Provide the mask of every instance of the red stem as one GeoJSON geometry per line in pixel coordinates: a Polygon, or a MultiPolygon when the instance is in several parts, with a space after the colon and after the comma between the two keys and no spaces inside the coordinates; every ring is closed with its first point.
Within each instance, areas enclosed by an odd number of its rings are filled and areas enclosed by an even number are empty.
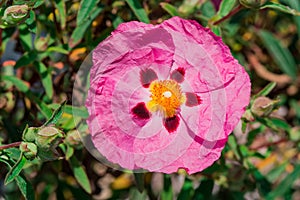
{"type": "Polygon", "coordinates": [[[229,13],[225,16],[217,21],[212,24],[215,25],[216,25],[224,21],[232,16],[241,10],[243,7],[240,3],[237,7],[230,11],[230,13],[229,13]]]}
{"type": "Polygon", "coordinates": [[[0,150],[8,149],[9,148],[16,147],[20,146],[21,142],[16,142],[9,144],[0,146],[0,150]]]}

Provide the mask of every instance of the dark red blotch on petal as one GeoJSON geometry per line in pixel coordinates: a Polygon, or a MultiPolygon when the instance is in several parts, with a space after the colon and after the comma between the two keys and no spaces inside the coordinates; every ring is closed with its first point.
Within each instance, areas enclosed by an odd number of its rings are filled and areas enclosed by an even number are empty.
{"type": "Polygon", "coordinates": [[[143,86],[143,87],[148,88],[152,81],[156,80],[157,78],[158,80],[158,77],[155,71],[151,69],[143,69],[145,70],[141,70],[140,73],[140,81],[143,86]]]}
{"type": "Polygon", "coordinates": [[[141,102],[139,103],[134,107],[131,109],[132,114],[136,117],[142,119],[149,119],[150,117],[150,112],[148,111],[144,102],[141,102]]]}
{"type": "Polygon", "coordinates": [[[177,130],[177,129],[179,125],[180,118],[176,115],[174,117],[170,117],[163,120],[165,121],[163,122],[165,127],[169,133],[171,133],[177,130]]]}
{"type": "Polygon", "coordinates": [[[189,92],[185,93],[186,95],[186,106],[192,107],[195,106],[200,105],[201,101],[200,97],[196,94],[194,93],[189,92]]]}
{"type": "Polygon", "coordinates": [[[184,81],[185,72],[185,69],[181,67],[178,68],[171,73],[170,78],[173,80],[178,81],[176,82],[180,83],[184,81]]]}

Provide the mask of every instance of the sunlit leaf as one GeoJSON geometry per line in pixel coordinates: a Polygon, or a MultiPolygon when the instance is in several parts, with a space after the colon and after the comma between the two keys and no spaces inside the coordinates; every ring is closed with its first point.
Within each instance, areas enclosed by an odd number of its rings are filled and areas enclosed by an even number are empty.
{"type": "Polygon", "coordinates": [[[71,39],[69,43],[70,47],[74,47],[75,46],[80,42],[89,26],[90,26],[93,20],[103,11],[103,7],[98,6],[94,8],[92,13],[90,17],[86,18],[86,20],[85,20],[77,26],[76,27],[71,36],[71,39]]]}
{"type": "Polygon", "coordinates": [[[62,29],[65,29],[66,23],[66,8],[65,1],[61,0],[55,0],[55,6],[58,11],[59,15],[58,14],[61,26],[62,29]]]}
{"type": "Polygon", "coordinates": [[[64,108],[66,104],[66,101],[64,101],[53,113],[51,117],[43,126],[46,126],[50,124],[56,124],[61,117],[64,111],[64,108]]]}
{"type": "Polygon", "coordinates": [[[99,0],[92,0],[94,1],[88,0],[82,0],[80,3],[80,5],[77,16],[76,21],[77,26],[79,26],[86,21],[87,21],[87,18],[91,16],[93,10],[96,6],[98,4],[99,0]]]}
{"type": "Polygon", "coordinates": [[[125,0],[128,4],[129,6],[136,16],[141,22],[150,23],[150,21],[145,10],[143,8],[138,0],[125,0]]]}
{"type": "Polygon", "coordinates": [[[165,2],[161,2],[163,3],[160,3],[160,6],[167,12],[172,16],[179,16],[179,14],[177,8],[171,4],[165,2]]]}
{"type": "Polygon", "coordinates": [[[71,166],[72,170],[74,174],[74,176],[79,184],[86,192],[90,194],[91,192],[91,186],[88,177],[84,168],[79,162],[74,156],[69,159],[69,162],[71,166]]]}

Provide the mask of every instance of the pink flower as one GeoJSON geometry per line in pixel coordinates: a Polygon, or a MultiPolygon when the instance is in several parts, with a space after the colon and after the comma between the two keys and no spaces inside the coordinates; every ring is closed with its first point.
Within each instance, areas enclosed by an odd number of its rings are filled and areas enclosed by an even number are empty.
{"type": "Polygon", "coordinates": [[[195,21],[174,17],[158,25],[153,25],[136,22],[123,23],[113,32],[111,36],[98,45],[93,53],[93,66],[90,73],[90,87],[86,104],[90,115],[88,123],[93,142],[98,151],[113,163],[118,163],[121,167],[129,169],[146,169],[150,171],[169,173],[175,172],[180,168],[185,169],[189,174],[201,171],[209,166],[218,159],[229,135],[240,119],[250,99],[250,81],[246,72],[231,55],[228,47],[223,44],[221,38],[217,37],[208,29],[202,27],[195,21]]]}

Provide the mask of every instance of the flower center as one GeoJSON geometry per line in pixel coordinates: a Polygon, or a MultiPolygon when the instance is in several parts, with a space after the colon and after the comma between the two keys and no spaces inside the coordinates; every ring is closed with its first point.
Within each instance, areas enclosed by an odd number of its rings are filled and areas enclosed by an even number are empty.
{"type": "Polygon", "coordinates": [[[173,80],[165,80],[161,81],[157,80],[151,83],[149,87],[151,94],[151,99],[146,105],[147,109],[152,112],[158,112],[162,114],[165,118],[173,117],[175,116],[178,109],[186,100],[186,96],[182,93],[180,85],[175,81],[173,80]]]}

